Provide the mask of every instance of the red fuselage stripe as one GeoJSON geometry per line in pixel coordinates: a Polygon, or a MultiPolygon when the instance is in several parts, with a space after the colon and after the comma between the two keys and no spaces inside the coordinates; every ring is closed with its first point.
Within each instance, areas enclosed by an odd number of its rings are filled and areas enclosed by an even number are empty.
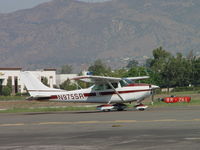
{"type": "MultiPolygon", "coordinates": [[[[150,91],[150,89],[147,89],[143,90],[137,90],[123,91],[118,91],[119,94],[134,93],[139,92],[143,92],[150,91]]],[[[99,92],[99,96],[112,95],[117,93],[115,91],[111,91],[109,92],[99,92]]],[[[92,93],[83,93],[84,96],[87,97],[97,96],[98,95],[94,92],[92,93]]],[[[53,95],[52,94],[51,99],[56,99],[59,97],[57,95],[53,95]]]]}
{"type": "MultiPolygon", "coordinates": [[[[119,95],[120,94],[132,93],[141,92],[150,91],[150,89],[146,89],[144,90],[137,90],[123,91],[118,91],[119,95]]],[[[111,92],[101,92],[98,94],[103,95],[110,95],[115,94],[117,93],[113,91],[111,92]]]]}

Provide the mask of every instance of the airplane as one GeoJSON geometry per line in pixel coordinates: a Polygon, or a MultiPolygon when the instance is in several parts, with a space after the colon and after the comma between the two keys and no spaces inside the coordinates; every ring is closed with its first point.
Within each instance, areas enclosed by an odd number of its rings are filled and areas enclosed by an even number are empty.
{"type": "Polygon", "coordinates": [[[81,81],[93,83],[93,85],[88,88],[69,91],[64,90],[60,89],[52,88],[46,86],[30,72],[26,71],[21,73],[21,80],[25,85],[27,90],[30,95],[29,100],[37,100],[41,101],[45,100],[57,102],[68,102],[91,103],[103,103],[103,105],[97,106],[97,110],[105,111],[109,111],[114,110],[121,111],[127,108],[126,103],[136,102],[135,108],[138,110],[145,110],[148,106],[143,105],[142,102],[145,98],[151,96],[154,90],[160,87],[151,84],[137,83],[133,82],[136,80],[140,80],[150,78],[147,76],[135,77],[121,78],[102,76],[95,76],[89,75],[72,78],[72,80],[81,80],[81,81]]]}

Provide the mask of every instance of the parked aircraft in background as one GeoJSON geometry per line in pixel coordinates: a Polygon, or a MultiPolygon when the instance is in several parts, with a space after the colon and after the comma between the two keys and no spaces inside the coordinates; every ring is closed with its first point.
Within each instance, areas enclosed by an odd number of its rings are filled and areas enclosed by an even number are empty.
{"type": "Polygon", "coordinates": [[[103,103],[103,105],[97,106],[97,109],[104,111],[116,110],[120,111],[125,109],[126,107],[125,103],[137,102],[136,109],[139,110],[145,110],[148,106],[143,105],[142,102],[145,98],[150,96],[153,94],[153,90],[159,88],[158,86],[149,84],[140,83],[136,83],[133,81],[138,80],[150,78],[147,76],[138,77],[120,78],[101,76],[94,76],[90,75],[86,76],[80,76],[72,79],[75,80],[81,80],[85,82],[90,82],[95,84],[90,87],[85,89],[81,89],[70,91],[60,89],[50,88],[41,83],[32,73],[27,71],[21,73],[21,78],[25,85],[30,95],[29,99],[40,100],[44,100],[66,102],[92,103],[103,103]]]}

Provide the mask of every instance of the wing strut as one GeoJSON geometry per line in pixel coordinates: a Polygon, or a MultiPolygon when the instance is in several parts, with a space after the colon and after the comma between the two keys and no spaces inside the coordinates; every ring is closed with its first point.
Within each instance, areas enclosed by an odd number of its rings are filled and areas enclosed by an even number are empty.
{"type": "MultiPolygon", "coordinates": [[[[126,102],[125,101],[119,93],[108,80],[107,82],[111,88],[112,88],[122,101],[122,102],[126,102]]],[[[111,103],[111,99],[108,103],[109,105],[111,103]]]]}

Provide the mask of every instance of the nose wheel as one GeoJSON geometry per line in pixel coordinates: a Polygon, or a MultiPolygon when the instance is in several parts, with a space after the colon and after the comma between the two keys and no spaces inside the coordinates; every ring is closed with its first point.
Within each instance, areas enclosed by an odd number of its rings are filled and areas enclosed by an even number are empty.
{"type": "Polygon", "coordinates": [[[136,110],[143,111],[147,108],[148,108],[148,106],[141,103],[139,104],[134,106],[136,110]]]}

